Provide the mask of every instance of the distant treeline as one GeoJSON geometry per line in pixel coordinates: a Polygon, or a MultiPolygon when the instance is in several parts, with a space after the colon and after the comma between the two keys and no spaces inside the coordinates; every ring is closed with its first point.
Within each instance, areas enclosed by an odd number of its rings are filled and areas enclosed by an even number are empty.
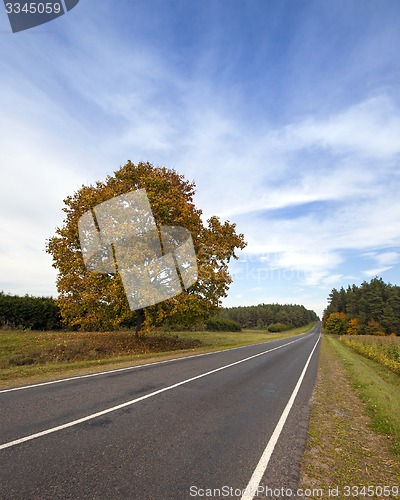
{"type": "Polygon", "coordinates": [[[237,322],[244,328],[268,328],[272,331],[278,331],[292,327],[300,327],[319,320],[317,315],[313,310],[308,310],[302,305],[298,305],[262,304],[255,306],[243,306],[224,308],[218,317],[229,319],[237,322]]]}
{"type": "Polygon", "coordinates": [[[11,295],[0,292],[0,328],[10,328],[36,330],[55,330],[61,328],[61,318],[58,307],[54,299],[49,297],[35,297],[27,295],[23,296],[11,295]]]}
{"type": "MultiPolygon", "coordinates": [[[[267,328],[271,331],[280,331],[295,327],[303,326],[319,319],[315,312],[307,309],[302,305],[261,304],[256,306],[248,306],[223,308],[217,317],[209,318],[205,323],[204,327],[209,330],[221,330],[238,331],[242,328],[267,328]]],[[[57,330],[63,328],[60,312],[55,299],[48,297],[21,296],[5,294],[0,291],[0,328],[7,328],[33,330],[57,330]]]]}
{"type": "Polygon", "coordinates": [[[386,283],[380,278],[374,278],[369,283],[365,281],[359,286],[353,285],[339,290],[333,289],[329,296],[329,304],[323,314],[323,324],[327,333],[338,334],[349,334],[386,335],[393,334],[400,335],[400,287],[386,283]]]}

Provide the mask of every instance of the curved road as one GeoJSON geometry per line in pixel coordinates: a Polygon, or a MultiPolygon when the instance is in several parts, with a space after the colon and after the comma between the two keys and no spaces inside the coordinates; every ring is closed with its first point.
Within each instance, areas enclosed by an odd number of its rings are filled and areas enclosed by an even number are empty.
{"type": "Polygon", "coordinates": [[[306,436],[310,397],[316,377],[320,330],[320,323],[309,332],[296,337],[204,355],[200,355],[56,382],[0,391],[0,499],[150,499],[175,500],[195,498],[269,498],[266,488],[297,488],[299,464],[306,436]],[[248,495],[242,495],[247,486],[248,495]]]}

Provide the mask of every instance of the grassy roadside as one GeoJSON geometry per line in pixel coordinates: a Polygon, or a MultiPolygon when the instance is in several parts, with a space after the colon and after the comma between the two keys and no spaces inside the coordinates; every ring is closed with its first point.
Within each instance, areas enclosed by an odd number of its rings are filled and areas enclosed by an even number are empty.
{"type": "Polygon", "coordinates": [[[324,336],[321,346],[318,377],[313,396],[308,441],[302,460],[301,488],[321,488],[324,492],[324,496],[312,498],[327,498],[329,490],[338,486],[339,499],[354,495],[346,495],[346,485],[359,487],[356,498],[399,498],[393,490],[386,490],[386,495],[379,491],[378,486],[400,486],[400,457],[398,453],[400,432],[400,378],[389,370],[358,354],[332,337],[324,336]],[[374,486],[370,490],[370,494],[362,493],[361,486],[374,486]]]}
{"type": "Polygon", "coordinates": [[[310,330],[316,323],[282,333],[271,333],[265,330],[244,330],[240,332],[176,332],[169,334],[158,334],[136,339],[132,333],[127,331],[103,333],[99,332],[44,332],[0,331],[0,388],[3,388],[54,379],[141,364],[236,347],[290,337],[310,330]]]}
{"type": "Polygon", "coordinates": [[[377,362],[400,376],[400,337],[380,337],[364,335],[355,336],[345,335],[340,337],[340,341],[365,357],[377,362]]]}
{"type": "Polygon", "coordinates": [[[367,358],[351,349],[343,348],[343,344],[338,342],[334,338],[330,340],[337,353],[342,359],[353,387],[356,391],[358,395],[365,404],[366,411],[371,420],[371,427],[389,439],[391,451],[397,455],[400,463],[400,377],[388,370],[388,368],[367,358]]]}

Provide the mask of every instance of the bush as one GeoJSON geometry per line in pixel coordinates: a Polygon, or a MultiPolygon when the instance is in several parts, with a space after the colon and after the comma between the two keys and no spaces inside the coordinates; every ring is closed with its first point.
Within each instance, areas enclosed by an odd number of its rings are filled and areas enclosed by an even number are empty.
{"type": "Polygon", "coordinates": [[[286,331],[294,328],[292,324],[282,323],[273,323],[275,324],[271,324],[268,326],[268,330],[273,333],[286,331]]]}
{"type": "Polygon", "coordinates": [[[347,323],[346,316],[343,312],[334,312],[329,315],[325,320],[323,324],[327,333],[335,335],[342,335],[346,334],[347,323]]]}
{"type": "Polygon", "coordinates": [[[206,323],[206,329],[210,331],[225,331],[230,332],[241,331],[241,325],[235,321],[223,318],[209,318],[206,323]]]}
{"type": "Polygon", "coordinates": [[[0,292],[0,328],[7,328],[33,330],[55,330],[61,328],[61,318],[59,309],[55,299],[48,297],[35,297],[27,295],[23,296],[10,295],[0,292]]]}

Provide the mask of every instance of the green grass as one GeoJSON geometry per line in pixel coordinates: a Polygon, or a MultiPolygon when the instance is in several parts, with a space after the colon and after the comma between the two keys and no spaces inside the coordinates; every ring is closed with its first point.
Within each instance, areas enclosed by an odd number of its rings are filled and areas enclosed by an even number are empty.
{"type": "Polygon", "coordinates": [[[272,333],[266,330],[252,329],[245,329],[240,332],[209,332],[205,331],[199,332],[179,332],[179,337],[195,339],[201,341],[203,345],[209,348],[208,350],[236,347],[253,344],[290,337],[296,335],[309,331],[316,323],[314,322],[302,327],[278,333],[272,333]]]}
{"type": "Polygon", "coordinates": [[[38,381],[44,379],[74,375],[96,371],[105,366],[109,369],[197,353],[208,352],[289,337],[308,331],[315,323],[283,333],[273,333],[257,330],[244,330],[240,332],[186,332],[160,333],[136,339],[131,331],[107,332],[60,332],[0,331],[0,387],[38,381]]]}
{"type": "Polygon", "coordinates": [[[394,453],[400,456],[400,377],[390,371],[384,366],[363,356],[344,344],[329,336],[327,336],[328,341],[341,359],[345,366],[353,387],[361,399],[365,402],[368,414],[372,421],[373,428],[380,433],[386,435],[390,440],[392,444],[391,448],[394,453]]]}

